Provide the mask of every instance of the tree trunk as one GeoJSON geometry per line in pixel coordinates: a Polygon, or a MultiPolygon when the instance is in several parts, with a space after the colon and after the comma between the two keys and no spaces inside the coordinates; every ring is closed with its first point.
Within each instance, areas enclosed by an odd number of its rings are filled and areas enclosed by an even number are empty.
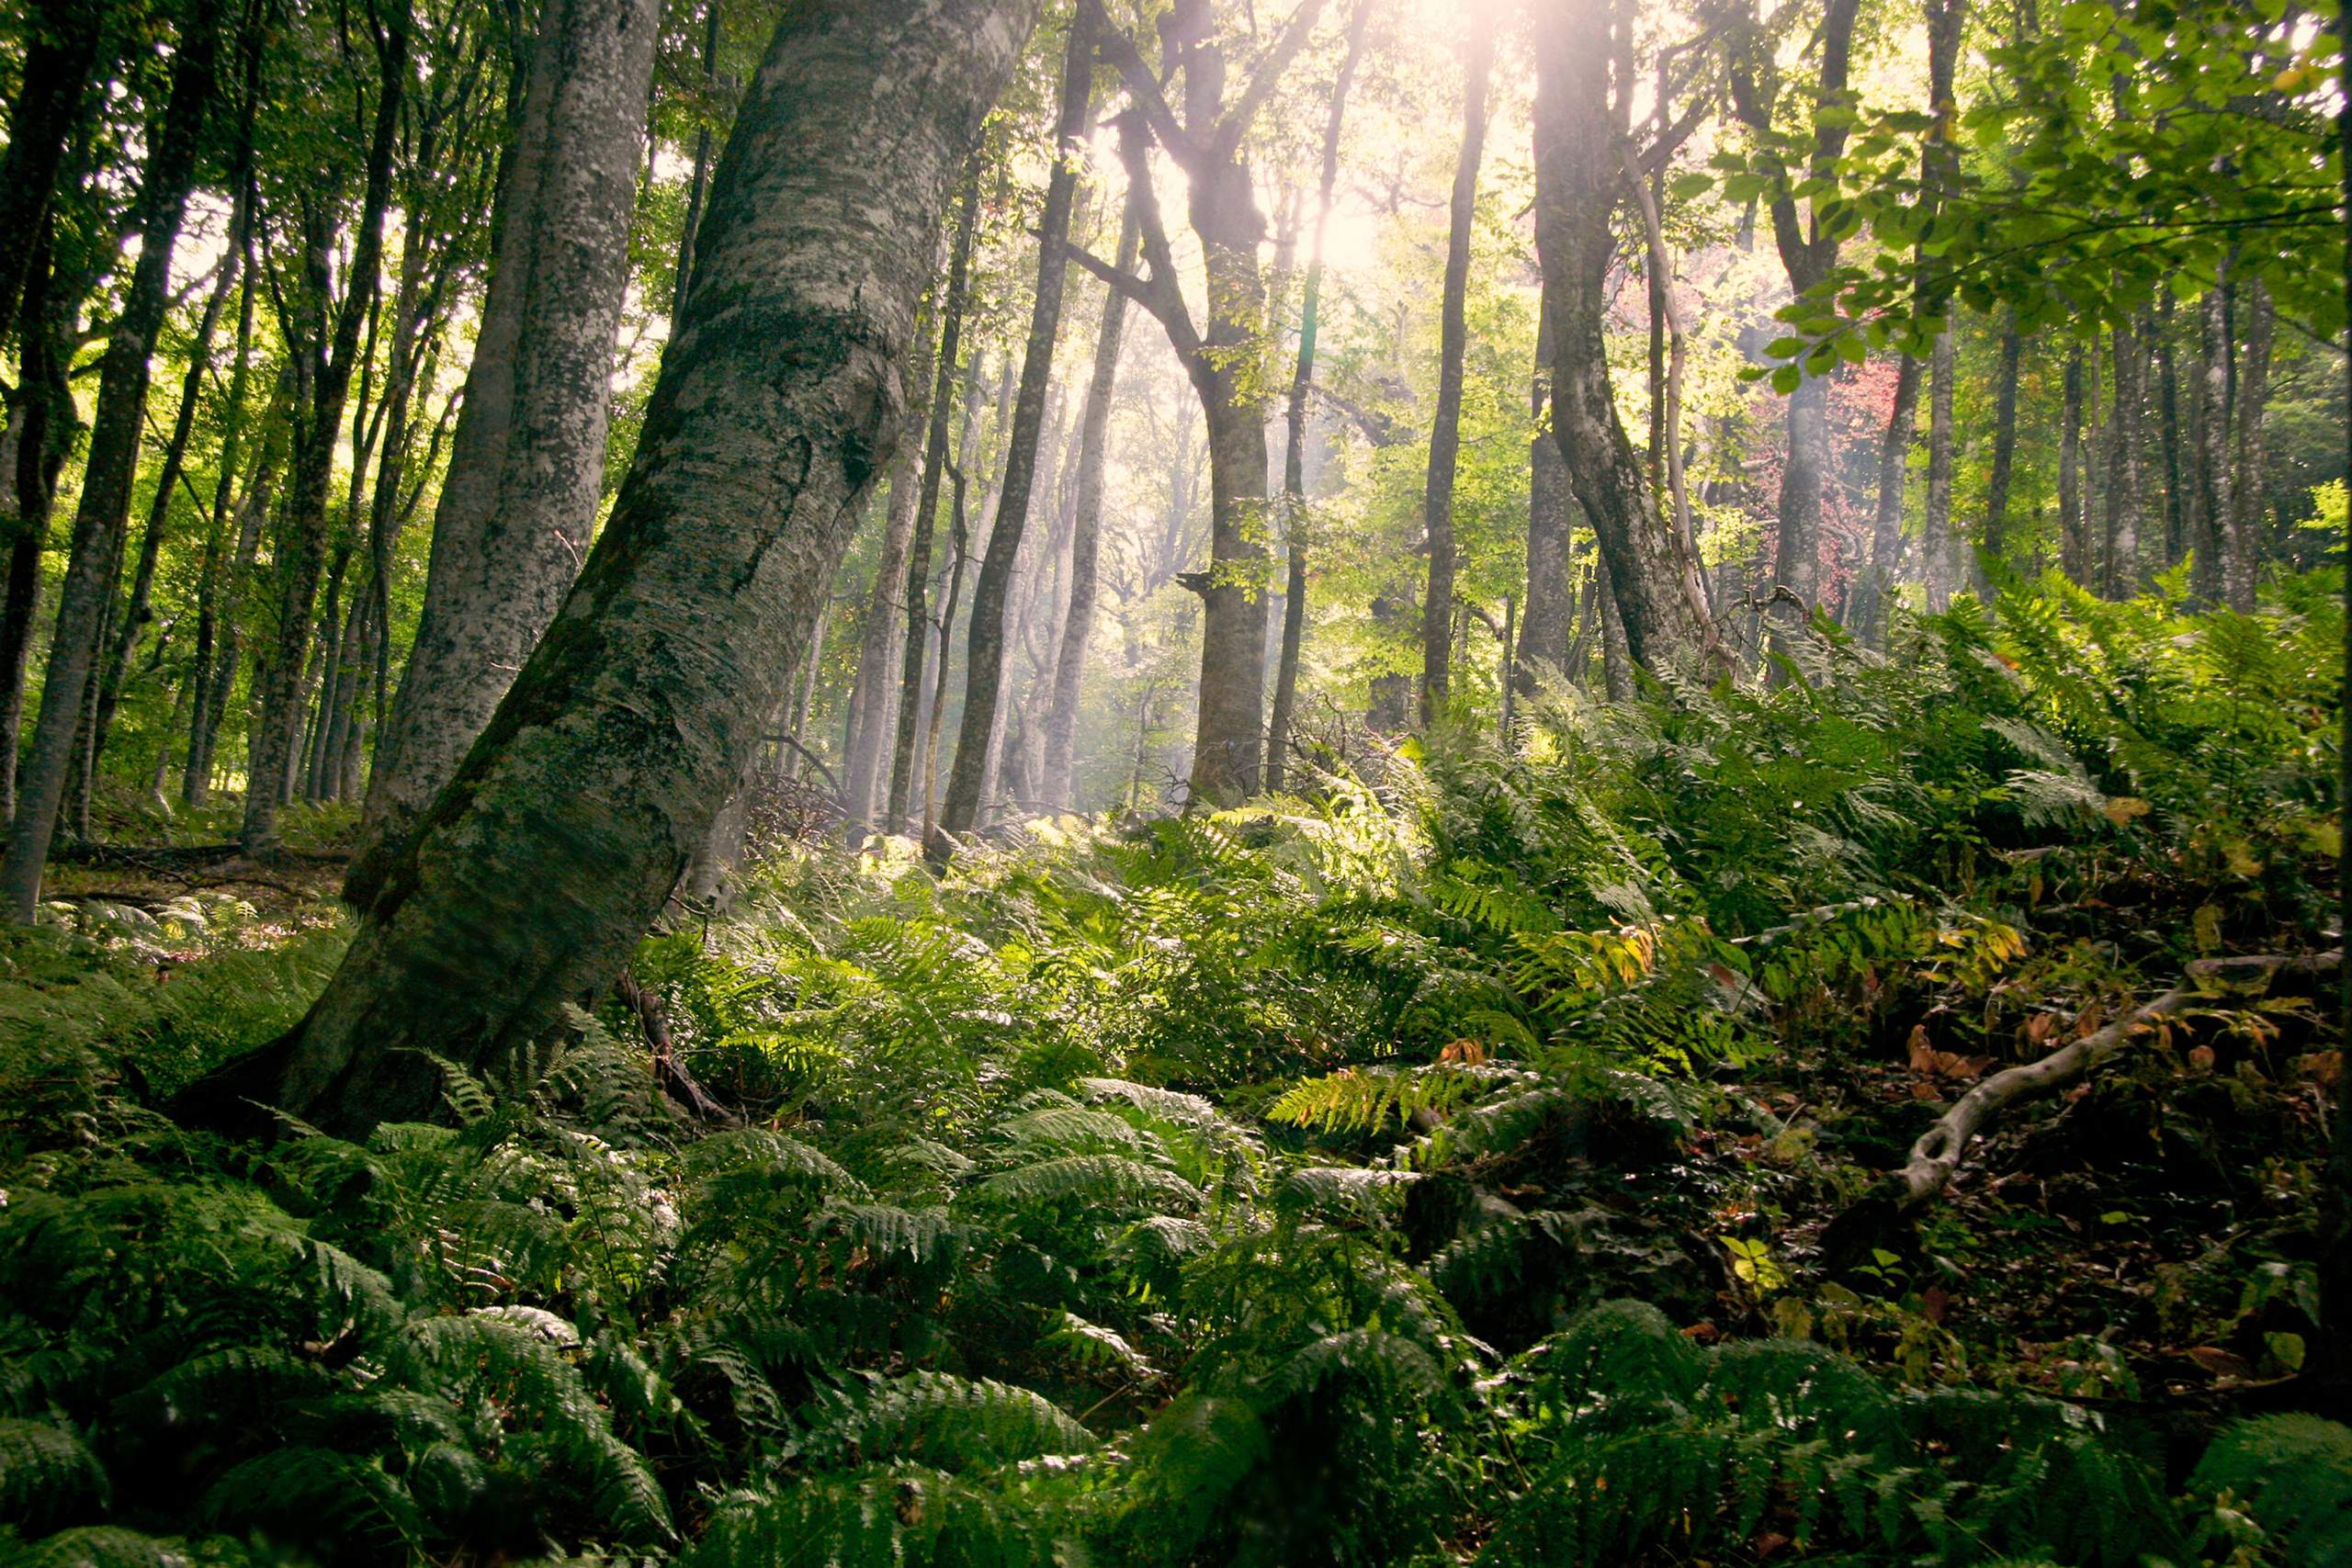
{"type": "Polygon", "coordinates": [[[2088,564],[2082,476],[2082,425],[2084,400],[2084,364],[2080,348],[2070,346],[2064,367],[2059,453],[2058,498],[2062,570],[2077,584],[2086,582],[2088,564]]]}
{"type": "Polygon", "coordinates": [[[141,248],[107,342],[69,560],[34,739],[0,875],[0,917],[29,921],[34,914],[44,867],[118,578],[141,438],[152,356],[169,303],[170,266],[197,165],[204,124],[214,93],[219,39],[217,0],[192,0],[182,18],[168,104],[142,178],[135,213],[141,248]]]}
{"type": "Polygon", "coordinates": [[[2229,524],[2223,541],[2222,598],[2229,609],[2251,615],[2256,606],[2266,504],[2265,414],[2275,332],[2275,310],[2268,289],[2258,278],[2249,277],[2237,286],[2233,314],[2242,352],[2232,397],[2231,432],[2233,446],[2229,524]]]}
{"type": "Polygon", "coordinates": [[[1537,364],[1531,389],[1531,408],[1535,429],[1530,446],[1529,512],[1526,542],[1526,585],[1512,669],[1512,683],[1519,695],[1532,694],[1545,668],[1575,677],[1569,647],[1573,606],[1571,603],[1570,547],[1575,510],[1566,461],[1555,428],[1550,395],[1548,324],[1553,313],[1547,307],[1538,332],[1537,364]]]}
{"type": "MultiPolygon", "coordinates": [[[[1286,559],[1283,620],[1268,736],[1263,785],[1271,792],[1283,788],[1291,731],[1294,722],[1308,592],[1308,567],[1313,543],[1305,473],[1309,398],[1314,383],[1318,349],[1325,246],[1339,168],[1340,138],[1348,98],[1361,59],[1374,0],[1359,0],[1349,24],[1347,50],[1332,88],[1324,131],[1317,211],[1301,292],[1299,342],[1285,411],[1283,524],[1286,559]]],[[[1131,269],[1134,258],[1125,255],[1120,265],[1131,269]]]]}
{"type": "Polygon", "coordinates": [[[889,773],[888,819],[890,831],[903,834],[915,816],[913,805],[918,741],[922,733],[927,694],[925,677],[933,651],[927,604],[931,548],[942,484],[948,466],[948,442],[959,374],[966,382],[967,402],[979,366],[978,353],[959,370],[962,332],[970,287],[970,260],[977,230],[980,162],[976,149],[963,175],[946,287],[920,488],[907,570],[906,628],[901,682],[889,773]]]}
{"type": "Polygon", "coordinates": [[[2128,598],[2142,586],[2138,522],[2142,491],[2141,459],[2144,393],[2145,342],[2129,328],[2118,326],[2111,335],[2113,400],[2108,433],[2107,483],[2104,504],[2101,591],[2108,599],[2128,598]]]}
{"type": "MultiPolygon", "coordinates": [[[[1999,380],[1996,391],[1996,425],[1979,547],[1984,563],[1996,564],[2006,560],[2007,509],[2011,492],[2018,436],[2018,396],[2021,369],[2022,338],[2013,307],[2005,314],[2000,344],[1999,380]]],[[[1993,592],[1989,575],[1981,566],[1976,574],[1980,593],[1989,599],[1993,592]]]]}
{"type": "Polygon", "coordinates": [[[1905,355],[1898,363],[1893,406],[1880,446],[1870,555],[1860,579],[1851,589],[1856,612],[1850,622],[1859,638],[1867,646],[1883,647],[1902,546],[1903,508],[1911,451],[1917,440],[1917,414],[1922,367],[1917,356],[1905,355]]]}
{"type": "Polygon", "coordinates": [[[1928,609],[1935,614],[1946,610],[1960,575],[1957,570],[1965,543],[1954,535],[1951,505],[1954,434],[1955,355],[1951,332],[1948,328],[1939,333],[1931,350],[1929,368],[1929,455],[1922,550],[1928,609]]]}
{"type": "Polygon", "coordinates": [[[2227,562],[2235,524],[2231,458],[2231,420],[2234,403],[2234,360],[2230,326],[2230,281],[2226,281],[2209,291],[2202,301],[2199,319],[2201,343],[2196,415],[2193,426],[2194,459],[2199,492],[2198,519],[2199,526],[2192,583],[2195,598],[2209,605],[2226,603],[2229,591],[2227,562]]]}
{"type": "MultiPolygon", "coordinates": [[[[695,159],[675,266],[675,279],[671,315],[673,322],[682,318],[694,271],[695,243],[707,194],[713,141],[707,122],[696,130],[695,159]]],[[[707,98],[716,91],[717,60],[721,27],[721,0],[707,0],[702,60],[704,91],[707,98]]],[[[650,80],[645,83],[650,94],[650,80]]]]}
{"type": "MultiPolygon", "coordinates": [[[[1074,804],[1074,747],[1081,689],[1096,610],[1099,581],[1099,546],[1110,422],[1128,301],[1118,289],[1106,289],[1091,378],[1080,417],[1067,604],[1054,671],[1054,684],[1046,726],[1041,795],[1052,807],[1068,811],[1074,804]]],[[[1124,270],[1133,269],[1139,243],[1139,229],[1130,204],[1123,220],[1116,264],[1124,270]]]]}
{"type": "Polygon", "coordinates": [[[531,68],[526,108],[503,197],[498,252],[435,519],[424,600],[410,662],[380,737],[363,824],[363,847],[345,883],[345,897],[366,905],[408,833],[463,759],[560,604],[589,543],[605,468],[611,366],[623,292],[635,171],[660,16],[655,0],[550,0],[531,68]]]}
{"type": "Polygon", "coordinates": [[[701,273],[652,394],[635,460],[587,567],[480,740],[376,886],[344,962],[304,1022],[279,1044],[203,1084],[184,1102],[189,1113],[232,1117],[238,1094],[258,1092],[337,1135],[361,1135],[377,1122],[432,1115],[439,1075],[423,1052],[493,1077],[620,969],[748,762],[795,667],[865,495],[905,423],[899,381],[948,189],[1017,59],[1038,0],[820,0],[787,12],[750,90],[716,176],[699,250],[701,273]]]}
{"type": "Polygon", "coordinates": [[[974,588],[967,647],[966,698],[940,825],[950,836],[966,836],[985,825],[994,805],[994,758],[1001,739],[1009,596],[1026,532],[1067,277],[1067,242],[1078,174],[1072,152],[1087,133],[1092,92],[1093,53],[1088,11],[1081,8],[1073,18],[1062,78],[1055,151],[1038,231],[1039,256],[1031,317],[992,527],[974,588]]]}
{"type": "Polygon", "coordinates": [[[220,647],[214,658],[209,685],[200,703],[198,727],[192,732],[188,773],[198,790],[193,804],[201,804],[208,794],[217,750],[218,733],[232,693],[243,648],[237,611],[254,575],[262,532],[276,479],[277,452],[266,449],[237,513],[236,544],[227,570],[219,632],[220,647]]]}
{"type": "Polygon", "coordinates": [[[1442,298],[1439,383],[1430,446],[1423,513],[1429,565],[1423,604],[1423,664],[1419,695],[1420,723],[1425,729],[1434,726],[1449,694],[1456,554],[1453,523],[1453,491],[1457,469],[1466,344],[1465,303],[1478,183],[1487,123],[1487,100],[1495,49],[1493,4],[1487,0],[1471,10],[1463,133],[1452,191],[1448,247],[1442,298]]]}
{"type": "Polygon", "coordinates": [[[14,458],[15,516],[11,529],[5,602],[0,604],[0,800],[12,818],[16,810],[18,749],[28,662],[42,584],[41,557],[45,550],[59,476],[79,429],[74,396],[65,373],[70,357],[71,310],[51,296],[53,221],[46,213],[40,218],[19,302],[19,388],[16,402],[22,417],[14,458]]]}
{"type": "Polygon", "coordinates": [[[2167,570],[2177,565],[2190,547],[2192,501],[2183,472],[2181,418],[2179,409],[2178,379],[2173,329],[2173,298],[2169,290],[2164,290],[2154,321],[2159,392],[2159,434],[2165,490],[2165,533],[2162,563],[2167,570]]]}
{"type": "Polygon", "coordinates": [[[1691,560],[1648,484],[1615,407],[1606,355],[1607,275],[1615,243],[1611,221],[1623,176],[1608,91],[1608,10],[1604,0],[1569,0],[1540,12],[1537,24],[1536,216],[1547,321],[1555,354],[1552,368],[1555,432],[1609,567],[1607,580],[1630,660],[1651,668],[1720,666],[1722,655],[1691,560]]]}
{"type": "Polygon", "coordinates": [[[44,230],[61,169],[96,65],[105,6],[83,0],[34,0],[28,9],[22,77],[7,116],[8,143],[0,159],[0,338],[17,326],[25,292],[35,288],[34,270],[48,265],[44,230]]]}

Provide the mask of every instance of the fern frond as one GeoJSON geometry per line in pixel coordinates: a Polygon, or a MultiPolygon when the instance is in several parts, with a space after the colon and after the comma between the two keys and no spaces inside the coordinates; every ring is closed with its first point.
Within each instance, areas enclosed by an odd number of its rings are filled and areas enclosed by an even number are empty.
{"type": "Polygon", "coordinates": [[[989,1201],[1022,1207],[1080,1204],[1128,1212],[1174,1207],[1198,1210],[1206,1201],[1199,1188],[1172,1172],[1114,1155],[1082,1155],[1054,1158],[1000,1172],[978,1183],[971,1191],[989,1201]]]}
{"type": "Polygon", "coordinates": [[[36,1531],[85,1506],[104,1503],[108,1491],[107,1475],[77,1435],[48,1423],[0,1417],[0,1520],[36,1531]]]}
{"type": "Polygon", "coordinates": [[[804,1416],[806,1430],[793,1449],[804,1460],[833,1465],[904,1458],[948,1469],[1001,1463],[1049,1454],[1084,1452],[1098,1445],[1091,1433],[1050,1401],[1029,1390],[990,1380],[968,1380],[943,1372],[921,1371],[895,1380],[878,1380],[821,1395],[804,1416]]]}
{"type": "Polygon", "coordinates": [[[2322,1568],[2352,1561],[2352,1427],[2301,1412],[2267,1416],[2234,1423],[2213,1440],[2191,1478],[2190,1491],[2202,1495],[2230,1494],[2250,1511],[2292,1568],[2322,1568]]]}

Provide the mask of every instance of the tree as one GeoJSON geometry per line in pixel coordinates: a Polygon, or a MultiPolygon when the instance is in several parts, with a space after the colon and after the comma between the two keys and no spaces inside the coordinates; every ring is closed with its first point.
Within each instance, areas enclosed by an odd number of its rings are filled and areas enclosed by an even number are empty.
{"type": "MultiPolygon", "coordinates": [[[[1266,293],[1260,253],[1266,232],[1243,148],[1254,121],[1320,16],[1323,0],[1302,0],[1238,92],[1227,95],[1226,48],[1214,37],[1207,0],[1179,0],[1161,28],[1167,77],[1184,80],[1181,120],[1131,41],[1103,19],[1098,21],[1107,55],[1121,72],[1132,101],[1117,121],[1120,156],[1136,202],[1147,273],[1140,276],[1081,252],[1075,258],[1136,302],[1161,323],[1201,401],[1209,434],[1212,491],[1210,563],[1181,580],[1204,600],[1201,678],[1190,798],[1199,807],[1228,805],[1256,792],[1261,782],[1267,598],[1265,407],[1266,293]],[[1152,183],[1148,147],[1156,141],[1189,177],[1188,221],[1201,242],[1206,296],[1205,326],[1199,324],[1187,302],[1152,183]]],[[[1099,17],[1101,0],[1080,0],[1099,17]]]]}
{"type": "MultiPolygon", "coordinates": [[[[1618,0],[1568,0],[1537,17],[1536,199],[1537,244],[1544,276],[1545,329],[1551,342],[1554,432],[1597,535],[1631,658],[1650,670],[1714,663],[1722,654],[1692,560],[1647,483],[1615,406],[1603,337],[1608,271],[1616,243],[1611,222],[1626,175],[1618,149],[1630,133],[1631,73],[1611,85],[1611,27],[1631,25],[1631,10],[1618,0]]],[[[1672,144],[1655,141],[1635,163],[1670,156],[1672,144]]]]}
{"type": "Polygon", "coordinates": [[[281,1042],[198,1086],[187,1112],[229,1116],[248,1092],[341,1134],[431,1111],[438,1077],[424,1050],[475,1072],[495,1072],[560,1022],[566,1006],[607,986],[653,918],[754,750],[804,649],[863,499],[895,448],[905,422],[900,379],[947,195],[1035,18],[1036,0],[820,0],[786,14],[747,96],[713,182],[693,288],[610,519],[577,582],[472,750],[373,886],[349,952],[308,1018],[281,1042]]]}
{"type": "Polygon", "coordinates": [[[126,539],[155,340],[167,309],[171,263],[197,170],[202,133],[217,88],[220,18],[217,0],[189,0],[180,20],[169,100],[142,177],[135,219],[141,247],[104,357],[91,443],[31,755],[22,781],[6,857],[0,860],[0,894],[7,919],[31,920],[74,750],[87,688],[94,677],[126,539]]]}
{"type": "Polygon", "coordinates": [[[1026,531],[1067,276],[1067,241],[1078,177],[1075,152],[1084,135],[1091,101],[1094,63],[1090,9],[1080,6],[1071,22],[1055,131],[1055,154],[1038,228],[1039,254],[1032,312],[994,521],[974,591],[968,635],[966,696],[958,741],[942,812],[941,826],[951,836],[966,834],[983,825],[993,798],[1003,733],[1002,690],[1007,647],[1008,596],[1026,531]]]}
{"type": "Polygon", "coordinates": [[[594,523],[605,463],[612,349],[627,273],[626,251],[660,11],[655,0],[548,0],[501,192],[498,253],[437,511],[423,612],[407,671],[378,747],[363,829],[365,841],[346,883],[346,897],[366,905],[407,832],[453,773],[550,619],[579,568],[594,523]]]}
{"type": "Polygon", "coordinates": [[[1433,725],[1447,696],[1451,657],[1455,556],[1453,489],[1458,460],[1466,332],[1464,310],[1479,174],[1487,117],[1487,101],[1495,50],[1495,14],[1491,0],[1483,0],[1470,14],[1463,133],[1451,198],[1449,239],[1441,307],[1441,340],[1438,396],[1432,425],[1423,512],[1429,566],[1423,606],[1423,666],[1419,702],[1422,726],[1433,725]]]}

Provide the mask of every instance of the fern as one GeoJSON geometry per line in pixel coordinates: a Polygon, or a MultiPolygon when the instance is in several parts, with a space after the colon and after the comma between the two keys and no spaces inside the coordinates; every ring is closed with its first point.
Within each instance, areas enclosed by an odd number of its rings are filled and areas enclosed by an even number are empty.
{"type": "Polygon", "coordinates": [[[107,1479],[96,1459],[74,1434],[43,1422],[0,1418],[0,1520],[31,1529],[40,1529],[90,1506],[103,1506],[107,1493],[107,1479]]]}
{"type": "Polygon", "coordinates": [[[2258,1520],[2266,1536],[2292,1568],[2320,1568],[2352,1561],[2352,1428],[2306,1414],[2280,1414],[2239,1422],[2225,1429],[2208,1450],[2188,1483],[2193,1494],[2235,1499],[2258,1520]]]}
{"type": "Polygon", "coordinates": [[[952,1470],[1091,1450],[1097,1441],[1086,1428],[1039,1393],[1000,1382],[925,1371],[823,1394],[803,1416],[804,1433],[792,1449],[802,1459],[826,1464],[905,1459],[952,1470]]]}

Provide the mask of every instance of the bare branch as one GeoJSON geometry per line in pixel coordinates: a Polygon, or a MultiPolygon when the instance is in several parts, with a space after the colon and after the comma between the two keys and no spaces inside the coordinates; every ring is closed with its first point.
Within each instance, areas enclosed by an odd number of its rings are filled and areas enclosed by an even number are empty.
{"type": "Polygon", "coordinates": [[[1219,163],[1231,161],[1252,123],[1279,82],[1282,75],[1309,37],[1322,9],[1325,0],[1302,0],[1282,36],[1258,64],[1244,93],[1218,122],[1209,150],[1211,158],[1219,163]]]}

